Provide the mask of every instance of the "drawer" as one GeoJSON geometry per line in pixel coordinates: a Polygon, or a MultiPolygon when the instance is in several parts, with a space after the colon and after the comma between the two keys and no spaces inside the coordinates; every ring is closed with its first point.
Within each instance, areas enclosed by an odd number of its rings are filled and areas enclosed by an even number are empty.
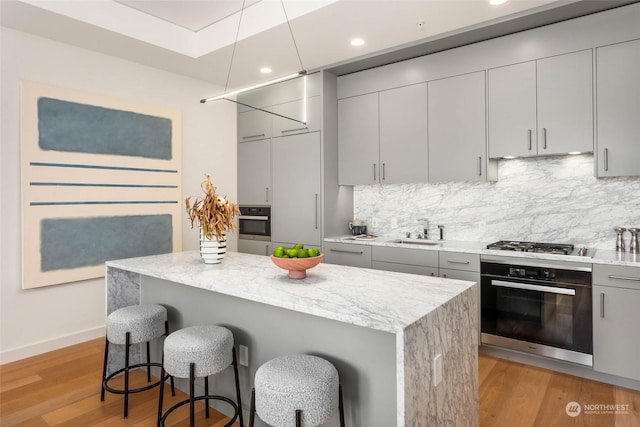
{"type": "Polygon", "coordinates": [[[475,282],[479,284],[480,282],[480,273],[478,272],[465,271],[461,270],[448,269],[444,269],[440,268],[439,271],[439,276],[443,278],[461,280],[475,282]]]}
{"type": "Polygon", "coordinates": [[[372,249],[372,260],[378,261],[429,267],[433,267],[437,268],[438,264],[438,251],[434,250],[430,250],[407,248],[390,247],[374,246],[372,249]]]}
{"type": "Polygon", "coordinates": [[[440,251],[439,258],[439,268],[444,269],[449,269],[479,272],[480,270],[480,254],[472,254],[456,252],[440,251]]]}
{"type": "Polygon", "coordinates": [[[636,289],[640,290],[640,267],[625,266],[605,265],[593,264],[593,283],[598,285],[619,287],[622,288],[636,289]]]}
{"type": "Polygon", "coordinates": [[[366,268],[371,268],[371,246],[366,245],[331,242],[324,242],[324,257],[323,261],[327,263],[366,268]]]}
{"type": "Polygon", "coordinates": [[[428,267],[415,265],[394,263],[381,261],[373,261],[372,264],[373,269],[380,270],[397,272],[429,276],[437,277],[438,273],[438,269],[435,267],[428,267]]]}

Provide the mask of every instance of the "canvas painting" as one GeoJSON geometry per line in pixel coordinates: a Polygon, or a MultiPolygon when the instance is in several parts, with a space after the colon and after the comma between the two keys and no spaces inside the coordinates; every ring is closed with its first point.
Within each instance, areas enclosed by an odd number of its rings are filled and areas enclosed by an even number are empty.
{"type": "Polygon", "coordinates": [[[176,110],[31,82],[23,82],[21,90],[22,260],[23,288],[27,289],[100,277],[104,276],[104,261],[150,255],[181,250],[181,113],[176,110]]]}

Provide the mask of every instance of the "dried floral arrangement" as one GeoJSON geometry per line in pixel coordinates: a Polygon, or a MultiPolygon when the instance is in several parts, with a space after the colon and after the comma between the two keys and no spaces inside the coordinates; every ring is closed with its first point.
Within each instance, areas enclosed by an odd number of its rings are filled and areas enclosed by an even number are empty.
{"type": "Polygon", "coordinates": [[[201,188],[205,194],[205,198],[195,197],[193,196],[185,198],[186,210],[190,220],[192,228],[197,224],[201,229],[204,237],[211,239],[215,236],[218,241],[222,240],[225,233],[236,229],[235,217],[241,213],[237,204],[228,202],[225,198],[218,195],[208,175],[206,175],[206,179],[201,184],[201,188]],[[191,204],[192,197],[195,201],[191,204]]]}

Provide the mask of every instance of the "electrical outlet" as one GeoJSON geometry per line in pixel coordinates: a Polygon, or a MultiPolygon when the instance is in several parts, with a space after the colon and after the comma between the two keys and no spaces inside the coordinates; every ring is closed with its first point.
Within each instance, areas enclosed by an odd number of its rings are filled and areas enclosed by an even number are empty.
{"type": "Polygon", "coordinates": [[[443,359],[441,354],[438,354],[434,357],[433,362],[433,367],[432,371],[433,385],[434,387],[438,385],[442,380],[443,374],[443,363],[442,359],[443,359]]]}
{"type": "Polygon", "coordinates": [[[478,228],[479,232],[483,233],[486,232],[486,221],[483,220],[478,222],[478,228]]]}
{"type": "Polygon", "coordinates": [[[249,354],[248,347],[240,344],[239,349],[239,364],[242,366],[248,367],[249,359],[249,354]]]}
{"type": "Polygon", "coordinates": [[[398,227],[398,222],[396,218],[392,218],[390,221],[390,227],[394,229],[398,227]]]}

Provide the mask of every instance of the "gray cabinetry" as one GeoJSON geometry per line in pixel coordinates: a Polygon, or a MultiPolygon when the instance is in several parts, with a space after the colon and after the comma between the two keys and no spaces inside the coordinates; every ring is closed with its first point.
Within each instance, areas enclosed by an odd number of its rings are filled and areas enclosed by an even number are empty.
{"type": "Polygon", "coordinates": [[[262,255],[270,255],[272,251],[272,243],[268,241],[263,241],[242,239],[238,239],[238,252],[251,254],[262,255]]]}
{"type": "Polygon", "coordinates": [[[323,261],[328,263],[365,268],[371,268],[372,263],[371,254],[371,246],[358,244],[354,244],[334,242],[324,242],[324,257],[323,261]]]}
{"type": "Polygon", "coordinates": [[[640,40],[633,40],[628,42],[601,47],[596,50],[597,75],[596,88],[597,93],[596,102],[597,131],[596,152],[597,176],[601,177],[612,176],[640,176],[640,40]]]}
{"type": "Polygon", "coordinates": [[[259,110],[252,110],[248,111],[242,111],[238,112],[237,120],[238,134],[238,141],[243,142],[260,139],[269,138],[271,135],[271,115],[259,110]]]}
{"type": "Polygon", "coordinates": [[[238,203],[248,205],[269,205],[271,202],[271,139],[262,139],[259,140],[238,143],[238,203]]]}
{"type": "Polygon", "coordinates": [[[350,185],[378,183],[379,163],[378,93],[374,93],[338,100],[338,151],[339,185],[350,185]]]}
{"type": "Polygon", "coordinates": [[[487,180],[485,105],[485,72],[483,71],[428,82],[428,155],[429,181],[472,181],[487,180]]]}
{"type": "Polygon", "coordinates": [[[437,276],[438,272],[438,251],[434,250],[427,250],[408,248],[374,246],[372,249],[372,266],[374,269],[423,275],[433,276],[437,276]]]}
{"type": "Polygon", "coordinates": [[[280,115],[280,116],[272,115],[272,133],[273,137],[285,136],[314,131],[319,131],[321,119],[320,114],[320,96],[316,96],[307,98],[306,103],[301,100],[292,101],[270,107],[268,110],[280,115]],[[281,116],[286,116],[287,118],[281,116]]]}
{"type": "Polygon", "coordinates": [[[321,240],[320,197],[321,193],[320,136],[319,132],[308,133],[272,139],[273,169],[272,240],[281,242],[300,243],[305,245],[320,246],[321,240]]]}
{"type": "Polygon", "coordinates": [[[427,139],[427,84],[425,83],[379,92],[379,110],[380,168],[379,179],[380,183],[428,182],[427,139]]]}
{"type": "Polygon", "coordinates": [[[593,141],[592,50],[581,51],[488,70],[489,142],[489,155],[493,158],[500,157],[566,154],[572,152],[593,152],[593,141]]]}
{"type": "Polygon", "coordinates": [[[640,336],[637,329],[640,322],[640,267],[593,265],[593,345],[594,370],[640,381],[640,336]]]}

